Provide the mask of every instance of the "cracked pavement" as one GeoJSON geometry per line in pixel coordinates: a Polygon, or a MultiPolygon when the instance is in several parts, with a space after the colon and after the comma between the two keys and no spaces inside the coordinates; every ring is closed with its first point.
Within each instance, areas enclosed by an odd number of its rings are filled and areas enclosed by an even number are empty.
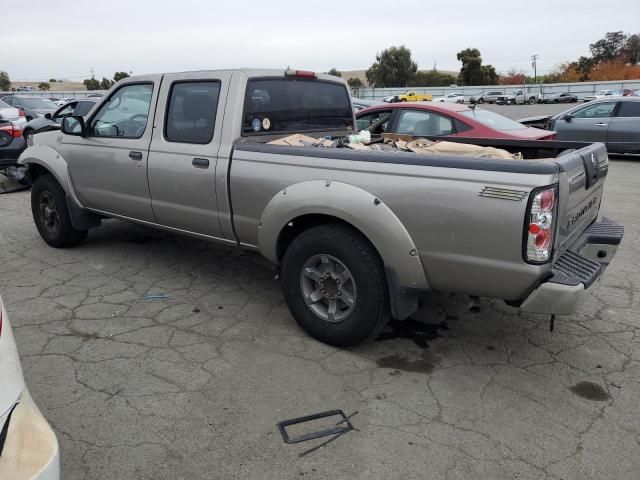
{"type": "Polygon", "coordinates": [[[69,250],[52,250],[39,238],[30,216],[29,191],[0,195],[0,290],[12,322],[27,383],[36,402],[57,433],[61,447],[63,479],[81,479],[348,478],[359,479],[637,479],[640,468],[640,215],[640,163],[613,159],[601,213],[626,225],[623,243],[598,288],[578,315],[557,317],[554,332],[549,332],[548,317],[524,314],[498,301],[482,300],[480,312],[470,312],[463,296],[429,293],[414,321],[391,324],[378,341],[344,351],[316,342],[300,331],[286,308],[271,266],[258,255],[172,235],[113,220],[92,231],[84,244],[69,250]],[[323,440],[286,446],[275,425],[279,421],[335,408],[343,409],[357,428],[304,458],[298,455],[323,440]],[[167,294],[165,299],[144,299],[148,295],[167,294]]]}

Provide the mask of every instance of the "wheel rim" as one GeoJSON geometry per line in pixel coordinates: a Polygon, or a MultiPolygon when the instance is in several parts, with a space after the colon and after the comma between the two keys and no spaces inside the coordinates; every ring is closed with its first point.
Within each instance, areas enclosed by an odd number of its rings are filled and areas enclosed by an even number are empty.
{"type": "Polygon", "coordinates": [[[58,229],[60,220],[54,197],[49,191],[43,191],[40,196],[39,208],[42,224],[47,231],[54,234],[58,229]]]}
{"type": "Polygon", "coordinates": [[[335,323],[343,321],[349,317],[355,308],[357,295],[357,288],[352,275],[348,268],[337,258],[327,254],[319,254],[308,259],[303,265],[300,276],[300,286],[303,297],[307,305],[316,316],[328,322],[335,323]]]}

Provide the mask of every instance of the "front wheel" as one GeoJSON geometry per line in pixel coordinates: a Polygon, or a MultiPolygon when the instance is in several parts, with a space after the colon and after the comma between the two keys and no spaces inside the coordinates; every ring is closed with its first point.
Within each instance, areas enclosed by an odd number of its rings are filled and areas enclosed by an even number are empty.
{"type": "Polygon", "coordinates": [[[33,184],[31,194],[31,203],[32,213],[38,232],[46,243],[53,247],[60,248],[75,246],[87,237],[87,230],[77,230],[73,227],[67,205],[65,193],[62,188],[51,174],[45,174],[36,178],[33,184]]]}
{"type": "Polygon", "coordinates": [[[536,99],[533,97],[530,98],[528,103],[531,105],[535,104],[536,103],[536,99]]]}
{"type": "Polygon", "coordinates": [[[479,104],[483,104],[484,103],[484,99],[481,98],[477,100],[478,105],[479,104]]]}
{"type": "Polygon", "coordinates": [[[347,226],[336,224],[329,224],[311,228],[297,236],[286,251],[282,263],[282,288],[287,305],[300,327],[317,340],[338,347],[350,346],[377,336],[389,317],[386,279],[382,262],[373,246],[357,231],[347,226]]]}

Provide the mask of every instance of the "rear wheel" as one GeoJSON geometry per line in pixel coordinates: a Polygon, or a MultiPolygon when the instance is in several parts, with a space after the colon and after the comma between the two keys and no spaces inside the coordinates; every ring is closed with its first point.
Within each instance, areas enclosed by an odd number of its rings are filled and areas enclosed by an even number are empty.
{"type": "Polygon", "coordinates": [[[75,246],[87,237],[87,230],[77,230],[73,227],[67,205],[65,193],[62,188],[51,174],[44,174],[35,179],[31,193],[31,205],[33,218],[39,233],[46,243],[53,247],[60,248],[75,246]]]}
{"type": "Polygon", "coordinates": [[[282,263],[282,288],[287,305],[299,325],[314,338],[331,345],[343,347],[354,345],[377,335],[388,319],[388,301],[385,275],[382,262],[373,246],[358,232],[346,225],[330,224],[311,228],[297,236],[286,251],[282,263]]]}
{"type": "Polygon", "coordinates": [[[532,97],[530,98],[528,103],[531,105],[535,104],[536,102],[536,101],[535,97],[532,97]]]}
{"type": "Polygon", "coordinates": [[[484,99],[482,98],[478,99],[477,102],[478,104],[482,104],[484,103],[484,99]]]}
{"type": "Polygon", "coordinates": [[[408,100],[404,98],[399,101],[403,102],[406,102],[408,100]]]}

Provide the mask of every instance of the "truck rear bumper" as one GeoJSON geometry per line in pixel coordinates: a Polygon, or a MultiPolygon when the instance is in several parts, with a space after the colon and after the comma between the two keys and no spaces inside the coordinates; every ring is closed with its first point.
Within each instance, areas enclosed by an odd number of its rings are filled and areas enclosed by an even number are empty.
{"type": "Polygon", "coordinates": [[[624,230],[623,226],[604,218],[602,222],[593,222],[571,247],[554,261],[551,268],[551,276],[530,294],[521,305],[521,310],[533,313],[554,314],[571,314],[576,312],[589,295],[593,293],[607,266],[612,259],[623,237],[624,230]]]}

